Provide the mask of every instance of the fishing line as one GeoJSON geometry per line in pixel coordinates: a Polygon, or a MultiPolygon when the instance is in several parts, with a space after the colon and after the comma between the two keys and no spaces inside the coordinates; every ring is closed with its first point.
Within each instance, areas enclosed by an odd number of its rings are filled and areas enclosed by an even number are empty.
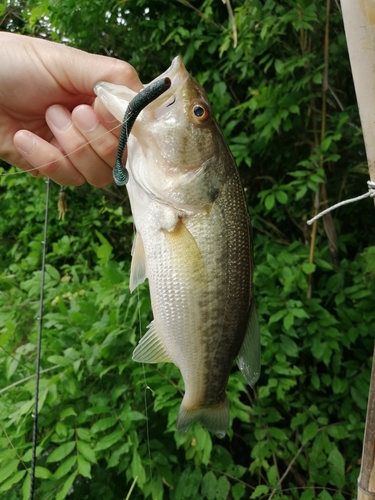
{"type": "MultiPolygon", "coordinates": [[[[149,421],[147,403],[147,391],[150,390],[153,395],[154,392],[147,383],[146,375],[145,370],[145,365],[146,364],[142,363],[144,383],[145,384],[144,393],[145,416],[146,418],[146,433],[147,447],[149,462],[150,481],[152,481],[152,468],[151,464],[152,460],[150,444],[149,421]]],[[[139,338],[143,337],[142,336],[142,326],[141,313],[140,302],[139,287],[137,288],[138,308],[138,314],[139,334],[139,338]]]]}
{"type": "Polygon", "coordinates": [[[73,154],[79,151],[85,147],[93,143],[117,129],[123,126],[121,123],[108,130],[90,141],[85,142],[85,143],[69,153],[65,154],[61,157],[57,159],[27,170],[21,170],[14,172],[10,172],[0,173],[0,177],[18,175],[27,173],[32,172],[51,165],[60,161],[65,158],[67,158],[73,154]]]}
{"type": "MultiPolygon", "coordinates": [[[[125,113],[120,134],[115,166],[113,172],[113,177],[116,185],[121,186],[126,185],[129,179],[129,174],[125,166],[122,161],[123,156],[131,130],[137,118],[143,109],[167,90],[171,85],[171,81],[167,76],[164,79],[158,80],[150,84],[137,94],[130,102],[125,113]]],[[[146,378],[144,362],[142,363],[144,380],[145,385],[144,396],[146,423],[146,435],[149,463],[150,481],[152,481],[152,462],[150,445],[149,424],[147,402],[147,391],[149,390],[153,393],[152,389],[148,386],[146,378]]],[[[141,313],[140,308],[139,289],[137,289],[138,307],[139,332],[141,339],[142,333],[141,313]]]]}
{"type": "Polygon", "coordinates": [[[40,298],[38,320],[38,333],[37,344],[36,367],[35,395],[34,410],[32,415],[33,419],[32,453],[30,476],[30,492],[29,499],[33,500],[35,489],[35,479],[36,457],[38,423],[38,407],[39,387],[40,369],[41,347],[43,320],[43,310],[44,290],[45,274],[46,252],[47,240],[48,218],[49,191],[50,185],[50,179],[46,178],[46,202],[44,226],[44,232],[42,244],[43,248],[42,255],[41,282],[40,289],[40,298]]]}
{"type": "MultiPolygon", "coordinates": [[[[135,97],[129,104],[125,114],[123,123],[114,127],[98,137],[88,142],[61,158],[26,171],[28,172],[42,168],[69,156],[75,152],[90,144],[99,138],[122,126],[120,136],[115,168],[113,174],[116,184],[121,186],[127,183],[128,179],[128,173],[125,167],[122,163],[122,158],[131,129],[134,124],[136,119],[142,110],[171,86],[171,81],[168,77],[152,83],[139,93],[135,97]]],[[[38,330],[36,364],[36,371],[34,411],[32,415],[33,419],[32,454],[30,474],[30,487],[29,500],[33,500],[35,491],[36,450],[37,446],[38,418],[38,406],[41,352],[41,346],[43,322],[43,308],[47,239],[49,194],[50,180],[47,176],[46,183],[46,205],[45,212],[42,260],[39,310],[38,319],[38,330]]],[[[147,412],[147,391],[149,388],[147,384],[144,365],[143,364],[144,378],[146,384],[145,393],[146,429],[147,442],[150,465],[150,479],[152,479],[151,454],[149,439],[148,410],[147,412]]],[[[65,212],[65,193],[61,187],[59,200],[60,204],[60,214],[63,216],[65,212]]],[[[20,172],[0,174],[0,176],[15,175],[26,172],[25,171],[20,172]]],[[[141,316],[139,307],[139,325],[141,330],[141,316]]],[[[139,302],[139,291],[138,293],[138,304],[139,302]]]]}

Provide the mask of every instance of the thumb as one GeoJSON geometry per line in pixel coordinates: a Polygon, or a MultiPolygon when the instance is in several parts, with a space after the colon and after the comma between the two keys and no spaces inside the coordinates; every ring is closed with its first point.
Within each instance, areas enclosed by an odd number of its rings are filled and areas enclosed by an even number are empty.
{"type": "MultiPolygon", "coordinates": [[[[104,81],[120,85],[124,85],[138,92],[143,87],[137,73],[133,67],[128,63],[115,58],[98,55],[90,54],[80,50],[71,48],[64,46],[60,46],[62,50],[62,59],[59,63],[60,69],[64,70],[66,78],[66,82],[70,83],[76,93],[90,95],[95,95],[93,89],[96,83],[100,81],[104,81]]],[[[56,68],[56,61],[53,66],[56,68]]],[[[68,90],[73,91],[73,89],[68,90]]]]}

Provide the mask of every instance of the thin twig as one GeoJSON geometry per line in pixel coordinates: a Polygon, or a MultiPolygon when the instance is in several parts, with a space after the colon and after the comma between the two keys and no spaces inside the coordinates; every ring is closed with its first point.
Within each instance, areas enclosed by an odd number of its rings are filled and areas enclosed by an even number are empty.
{"type": "Polygon", "coordinates": [[[129,500],[131,494],[133,490],[138,479],[138,476],[135,476],[135,477],[128,493],[125,499],[125,500],[129,500]]]}
{"type": "MultiPolygon", "coordinates": [[[[0,394],[1,394],[35,377],[36,375],[35,373],[27,377],[17,381],[6,387],[0,390],[0,394]]],[[[40,375],[60,367],[59,365],[56,365],[40,371],[40,375]]]]}
{"type": "Polygon", "coordinates": [[[305,445],[304,443],[298,450],[296,454],[291,461],[288,466],[282,477],[280,479],[277,486],[275,487],[268,498],[268,500],[271,500],[279,488],[280,488],[283,481],[289,473],[291,469],[293,464],[298,457],[302,451],[305,445]]]}
{"type": "Polygon", "coordinates": [[[14,446],[11,439],[7,433],[6,430],[1,421],[0,420],[0,425],[10,445],[13,449],[16,454],[17,457],[20,461],[25,469],[28,470],[27,466],[25,464],[22,459],[22,457],[18,454],[17,450],[14,446]]]}

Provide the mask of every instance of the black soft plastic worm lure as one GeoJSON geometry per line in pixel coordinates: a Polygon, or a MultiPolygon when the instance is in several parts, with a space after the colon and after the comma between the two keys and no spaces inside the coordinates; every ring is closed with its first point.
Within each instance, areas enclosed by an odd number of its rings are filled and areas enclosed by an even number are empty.
{"type": "Polygon", "coordinates": [[[130,102],[125,113],[119,140],[118,148],[115,167],[113,171],[113,176],[115,183],[119,186],[125,185],[128,181],[129,175],[127,170],[122,163],[122,158],[130,132],[138,116],[143,109],[168,89],[171,87],[171,80],[167,77],[164,78],[149,85],[135,96],[130,102]]]}

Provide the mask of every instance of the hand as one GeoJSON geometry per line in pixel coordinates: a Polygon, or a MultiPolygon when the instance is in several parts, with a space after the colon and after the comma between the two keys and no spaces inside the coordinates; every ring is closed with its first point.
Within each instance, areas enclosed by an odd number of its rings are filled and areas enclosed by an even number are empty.
{"type": "Polygon", "coordinates": [[[137,91],[141,89],[142,85],[133,67],[127,63],[113,58],[89,54],[82,51],[51,42],[3,32],[0,36],[1,69],[0,76],[0,158],[26,171],[35,169],[29,173],[35,177],[46,175],[59,184],[77,186],[87,182],[99,188],[112,182],[112,171],[115,161],[119,132],[118,123],[95,97],[93,87],[99,80],[125,85],[137,91]]]}

